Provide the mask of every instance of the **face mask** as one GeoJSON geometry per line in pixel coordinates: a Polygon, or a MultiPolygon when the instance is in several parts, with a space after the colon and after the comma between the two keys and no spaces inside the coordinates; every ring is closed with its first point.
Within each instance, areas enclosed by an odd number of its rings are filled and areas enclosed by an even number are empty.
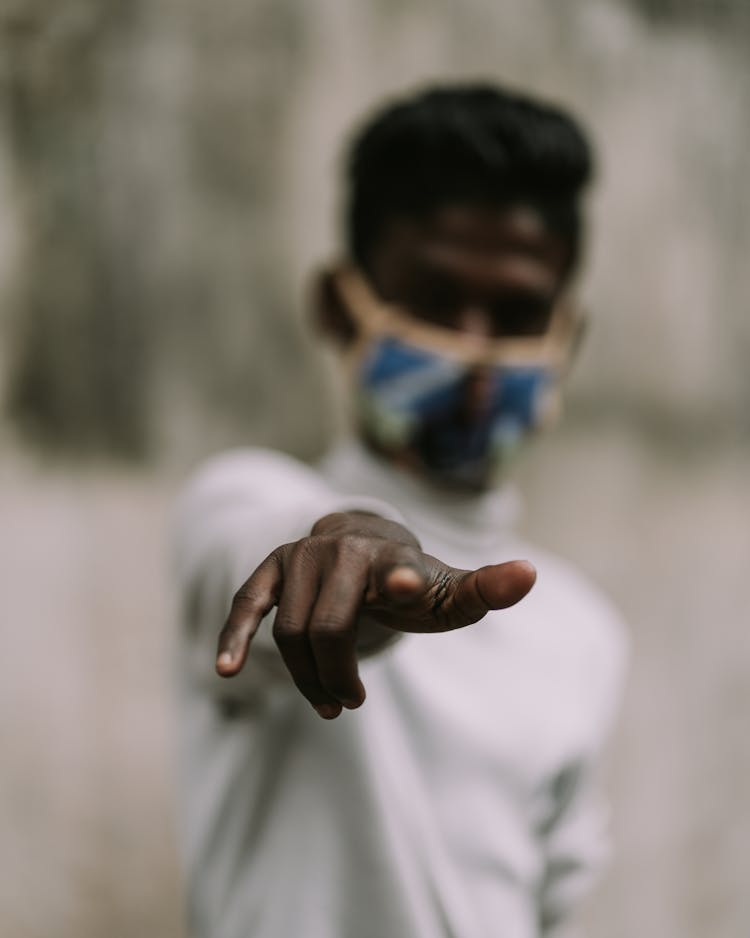
{"type": "Polygon", "coordinates": [[[548,331],[543,336],[489,339],[429,325],[377,299],[362,276],[352,269],[341,270],[336,278],[336,286],[359,330],[350,361],[357,420],[361,431],[382,453],[441,484],[468,489],[486,489],[503,473],[530,434],[553,419],[559,411],[561,380],[575,333],[570,315],[555,311],[548,331]]]}

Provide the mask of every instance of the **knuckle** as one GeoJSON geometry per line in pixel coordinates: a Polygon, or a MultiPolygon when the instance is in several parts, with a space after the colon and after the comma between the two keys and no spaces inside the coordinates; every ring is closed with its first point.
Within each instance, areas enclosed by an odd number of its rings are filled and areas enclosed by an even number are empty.
{"type": "Polygon", "coordinates": [[[337,545],[337,555],[341,557],[360,556],[369,554],[371,551],[372,540],[364,535],[354,533],[350,533],[341,536],[338,540],[337,545]]]}
{"type": "Polygon", "coordinates": [[[295,542],[289,553],[289,567],[298,575],[305,576],[314,575],[314,571],[318,568],[325,551],[325,544],[326,538],[319,536],[310,536],[295,542]]]}
{"type": "Polygon", "coordinates": [[[355,533],[345,534],[324,534],[312,535],[297,542],[292,553],[292,562],[303,572],[310,572],[314,570],[328,570],[341,572],[346,576],[350,575],[354,564],[359,569],[373,554],[373,546],[372,539],[355,533]]]}
{"type": "Polygon", "coordinates": [[[332,547],[332,573],[343,582],[365,576],[376,555],[376,546],[372,539],[358,534],[347,534],[337,538],[332,547]]]}
{"type": "Polygon", "coordinates": [[[358,533],[332,534],[315,534],[298,541],[294,546],[291,555],[291,562],[303,570],[343,567],[350,572],[353,563],[360,567],[367,563],[375,554],[376,541],[372,538],[358,533]]]}
{"type": "Polygon", "coordinates": [[[277,644],[281,644],[292,645],[299,644],[304,640],[305,632],[304,625],[300,625],[297,621],[286,616],[281,616],[277,615],[272,628],[272,635],[277,644]]]}
{"type": "Polygon", "coordinates": [[[337,647],[347,643],[352,633],[352,625],[344,618],[331,613],[310,623],[310,639],[317,647],[337,647]]]}

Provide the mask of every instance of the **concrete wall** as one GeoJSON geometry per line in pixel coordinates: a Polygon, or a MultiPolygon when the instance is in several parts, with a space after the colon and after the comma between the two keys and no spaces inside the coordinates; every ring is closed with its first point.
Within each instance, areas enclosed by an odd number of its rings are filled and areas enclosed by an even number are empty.
{"type": "Polygon", "coordinates": [[[635,664],[610,765],[618,847],[608,879],[587,913],[592,933],[618,938],[743,938],[750,920],[744,874],[750,864],[747,644],[748,473],[749,244],[747,12],[744,4],[523,0],[341,4],[330,0],[109,2],[6,0],[0,7],[0,337],[0,377],[6,408],[0,496],[4,582],[1,602],[0,727],[6,750],[0,790],[3,933],[23,936],[180,935],[179,884],[171,811],[169,674],[171,598],[161,562],[171,494],[189,464],[226,443],[262,442],[308,456],[321,452],[333,429],[331,387],[304,327],[303,284],[311,266],[337,251],[336,186],[341,140],[356,116],[388,94],[437,78],[488,77],[530,88],[575,108],[588,121],[600,150],[601,173],[591,207],[593,234],[584,294],[593,325],[572,381],[567,418],[522,464],[528,534],[577,561],[614,596],[632,626],[635,664]],[[114,454],[147,461],[139,468],[114,467],[90,457],[114,454]],[[30,443],[56,458],[42,467],[30,443]]]}

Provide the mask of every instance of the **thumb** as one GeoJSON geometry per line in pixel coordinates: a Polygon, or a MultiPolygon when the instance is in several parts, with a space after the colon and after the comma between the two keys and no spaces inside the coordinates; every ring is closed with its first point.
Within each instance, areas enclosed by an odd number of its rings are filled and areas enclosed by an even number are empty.
{"type": "Polygon", "coordinates": [[[485,566],[466,574],[461,580],[454,595],[455,608],[467,616],[470,622],[478,621],[490,610],[507,608],[519,602],[532,588],[536,579],[536,569],[529,561],[519,560],[485,566]]]}

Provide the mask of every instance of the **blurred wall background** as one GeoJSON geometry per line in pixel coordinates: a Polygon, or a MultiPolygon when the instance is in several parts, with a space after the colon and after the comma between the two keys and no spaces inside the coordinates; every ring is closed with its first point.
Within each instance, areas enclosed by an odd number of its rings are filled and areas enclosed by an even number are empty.
{"type": "Polygon", "coordinates": [[[528,535],[577,561],[612,594],[632,626],[635,660],[611,767],[617,849],[607,878],[586,913],[591,935],[742,938],[750,926],[745,872],[750,866],[750,787],[747,570],[750,553],[749,289],[750,7],[742,0],[535,0],[345,4],[324,0],[105,0],[0,0],[0,337],[2,562],[0,704],[4,765],[0,778],[0,926],[18,938],[181,935],[180,884],[172,816],[171,605],[164,545],[174,489],[189,467],[221,446],[261,442],[310,458],[322,452],[337,423],[331,383],[304,324],[304,283],[312,266],[337,251],[337,183],[342,142],[355,119],[385,96],[434,79],[491,78],[536,91],[575,109],[590,126],[601,157],[584,296],[593,324],[572,381],[566,420],[520,467],[528,535]]]}

